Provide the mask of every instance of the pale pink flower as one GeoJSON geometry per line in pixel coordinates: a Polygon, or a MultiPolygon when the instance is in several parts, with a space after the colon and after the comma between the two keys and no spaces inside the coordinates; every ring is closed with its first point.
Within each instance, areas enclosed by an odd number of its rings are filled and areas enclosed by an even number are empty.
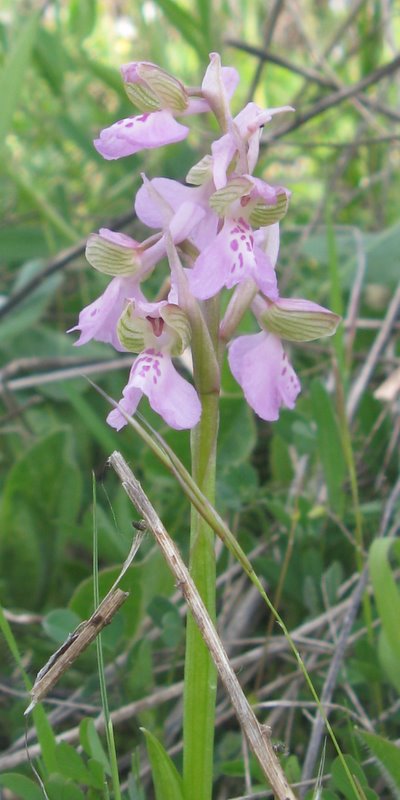
{"type": "Polygon", "coordinates": [[[231,371],[237,381],[240,385],[248,403],[260,418],[269,421],[278,420],[280,407],[294,408],[296,399],[301,389],[300,382],[289,361],[279,338],[273,334],[263,330],[259,333],[241,336],[233,340],[228,346],[228,358],[231,371]]]}
{"type": "Polygon", "coordinates": [[[85,344],[92,339],[110,344],[118,351],[124,352],[125,348],[121,345],[117,333],[117,323],[129,299],[144,297],[138,287],[138,283],[136,278],[117,277],[111,280],[104,293],[80,312],[77,325],[67,331],[69,333],[77,330],[81,332],[79,339],[73,345],[80,346],[85,344]]]}
{"type": "MultiPolygon", "coordinates": [[[[194,427],[199,421],[201,414],[201,405],[194,387],[179,374],[173,365],[170,355],[152,348],[142,352],[136,359],[131,369],[128,382],[123,391],[123,398],[118,405],[128,414],[133,415],[143,394],[147,396],[150,404],[154,411],[160,415],[170,427],[179,430],[194,427]]],[[[107,416],[107,422],[118,431],[128,422],[125,417],[117,407],[107,416]]]]}

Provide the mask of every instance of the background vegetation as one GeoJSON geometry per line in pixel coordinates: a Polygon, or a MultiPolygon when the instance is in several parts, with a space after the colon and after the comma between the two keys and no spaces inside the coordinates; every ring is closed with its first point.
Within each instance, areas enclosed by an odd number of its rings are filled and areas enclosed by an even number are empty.
{"type": "MultiPolygon", "coordinates": [[[[252,417],[229,373],[225,373],[219,460],[219,509],[239,538],[288,626],[327,709],[341,747],[360,786],[360,799],[400,797],[399,558],[399,355],[398,336],[400,224],[398,220],[400,113],[399,7],[387,0],[319,0],[239,0],[155,1],[68,0],[38,4],[3,0],[1,12],[0,141],[2,170],[0,249],[2,285],[0,302],[1,406],[0,596],[4,609],[1,619],[0,785],[5,795],[36,800],[42,796],[25,749],[23,712],[28,702],[22,670],[32,678],[77,622],[90,616],[92,603],[93,470],[97,480],[96,500],[101,596],[106,593],[128,552],[132,536],[132,508],[105,463],[116,447],[128,458],[167,527],[186,555],[189,507],[178,486],[131,430],[118,434],[106,426],[107,403],[81,375],[91,376],[112,397],[119,398],[130,360],[95,342],[78,351],[65,331],[75,324],[79,310],[101,293],[106,281],[84,262],[85,237],[105,224],[142,236],[131,206],[141,173],[184,179],[188,166],[209,149],[200,117],[185,144],[105,163],[91,145],[99,130],[132,111],[117,70],[121,63],[142,59],[156,62],[192,85],[200,81],[212,49],[242,74],[234,108],[253,98],[262,106],[294,105],[298,112],[289,122],[276,120],[265,132],[259,176],[292,189],[291,210],[282,225],[280,280],[286,294],[307,297],[339,311],[345,321],[334,340],[293,347],[291,356],[304,388],[295,412],[283,412],[277,425],[266,424],[252,417]]],[[[148,537],[122,584],[131,597],[103,636],[109,702],[112,713],[124,796],[134,800],[153,796],[141,725],[156,733],[179,764],[182,662],[185,608],[160,554],[148,537]]],[[[316,714],[315,706],[285,639],[236,563],[221,546],[218,561],[219,628],[235,668],[260,720],[270,725],[290,781],[302,783],[298,796],[353,800],[354,796],[316,714]]],[[[39,767],[50,800],[105,797],[103,779],[109,768],[98,718],[101,708],[95,650],[83,654],[52,694],[39,721],[45,748],[39,767]],[[55,748],[51,730],[64,742],[55,748]]],[[[270,797],[248,752],[227,698],[221,693],[218,709],[215,798],[270,797]]],[[[188,435],[168,431],[143,403],[143,413],[188,464],[188,435]]],[[[34,729],[27,728],[31,758],[37,754],[34,729]]]]}

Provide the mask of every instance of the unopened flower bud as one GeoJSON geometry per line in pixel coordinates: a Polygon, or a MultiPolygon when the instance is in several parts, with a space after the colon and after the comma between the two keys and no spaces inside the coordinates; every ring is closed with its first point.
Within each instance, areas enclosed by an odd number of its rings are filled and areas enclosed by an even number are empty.
{"type": "Polygon", "coordinates": [[[121,67],[121,71],[128,97],[137,108],[143,112],[152,112],[162,110],[169,110],[178,114],[185,111],[189,103],[188,95],[182,83],[173,76],[156,65],[149,62],[132,62],[121,67]]]}
{"type": "Polygon", "coordinates": [[[264,329],[284,339],[291,341],[311,341],[326,336],[330,336],[334,334],[341,318],[329,310],[309,300],[281,298],[272,303],[266,303],[262,312],[256,312],[258,320],[264,329]]]}
{"type": "Polygon", "coordinates": [[[122,277],[133,276],[141,270],[142,266],[141,249],[137,242],[126,235],[103,228],[97,233],[91,234],[88,239],[86,249],[86,257],[89,263],[97,270],[102,273],[115,277],[122,277]]]}

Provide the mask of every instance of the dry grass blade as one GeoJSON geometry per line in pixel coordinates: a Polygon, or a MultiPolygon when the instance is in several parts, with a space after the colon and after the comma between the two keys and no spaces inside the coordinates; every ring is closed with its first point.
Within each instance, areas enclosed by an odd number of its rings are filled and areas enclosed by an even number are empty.
{"type": "Polygon", "coordinates": [[[278,800],[297,800],[287,781],[270,740],[270,730],[258,722],[244,694],[209,615],[174,542],[170,537],[134,475],[120,453],[116,451],[110,456],[109,463],[118,475],[125,491],[155,538],[186,600],[187,604],[214,661],[220,678],[229,695],[239,721],[251,747],[260,765],[278,800]]]}

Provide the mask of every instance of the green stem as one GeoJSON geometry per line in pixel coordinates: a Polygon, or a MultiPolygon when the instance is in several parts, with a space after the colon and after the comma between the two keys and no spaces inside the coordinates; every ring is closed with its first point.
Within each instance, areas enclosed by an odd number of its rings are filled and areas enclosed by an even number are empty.
{"type": "MultiPolygon", "coordinates": [[[[217,677],[215,667],[195,622],[189,614],[187,618],[184,693],[184,731],[183,776],[185,800],[211,800],[213,776],[213,755],[217,677]]],[[[205,375],[197,386],[202,404],[202,416],[191,437],[192,476],[198,486],[211,503],[215,502],[216,455],[219,414],[219,392],[216,386],[211,386],[205,375]]],[[[192,505],[189,570],[211,617],[215,620],[215,594],[216,574],[213,531],[196,508],[192,505]]],[[[201,346],[201,342],[193,342],[194,363],[196,376],[196,352],[201,346]]],[[[218,314],[215,307],[205,310],[213,314],[215,323],[218,314]]],[[[210,333],[216,334],[217,326],[210,325],[215,329],[210,333]]]]}

